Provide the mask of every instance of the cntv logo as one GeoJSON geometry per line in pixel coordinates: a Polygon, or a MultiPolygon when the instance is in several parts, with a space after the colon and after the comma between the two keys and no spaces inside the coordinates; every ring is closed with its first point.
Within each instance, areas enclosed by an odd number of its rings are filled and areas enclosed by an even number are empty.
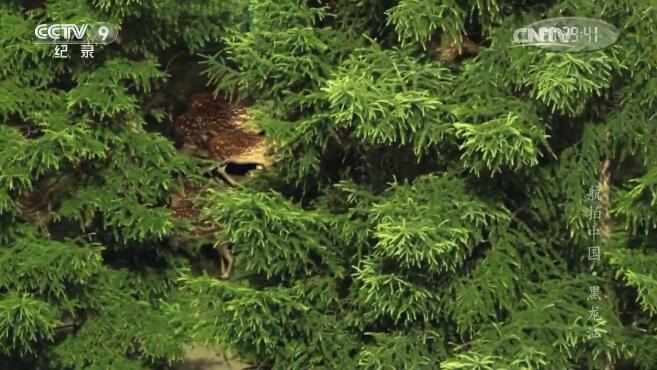
{"type": "Polygon", "coordinates": [[[609,46],[616,42],[619,36],[619,32],[616,27],[602,20],[579,17],[560,17],[558,18],[550,18],[541,20],[517,29],[513,33],[513,46],[534,46],[544,48],[552,51],[571,52],[589,51],[598,50],[609,46]]]}
{"type": "Polygon", "coordinates": [[[86,24],[40,24],[35,27],[34,34],[37,43],[81,44],[93,43],[94,44],[108,44],[116,40],[118,33],[118,28],[111,23],[104,23],[86,24]]]}
{"type": "Polygon", "coordinates": [[[576,36],[579,30],[575,27],[572,28],[568,27],[560,28],[554,27],[539,27],[538,31],[532,28],[522,28],[515,30],[513,35],[515,44],[526,43],[524,44],[539,43],[554,42],[558,39],[562,43],[574,42],[576,36]]]}

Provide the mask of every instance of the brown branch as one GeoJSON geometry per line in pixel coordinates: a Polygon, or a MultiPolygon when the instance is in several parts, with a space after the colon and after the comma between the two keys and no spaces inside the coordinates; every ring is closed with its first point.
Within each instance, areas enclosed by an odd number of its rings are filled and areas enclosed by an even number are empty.
{"type": "Polygon", "coordinates": [[[609,158],[605,158],[602,163],[601,173],[600,173],[598,185],[600,193],[600,203],[602,210],[602,214],[600,228],[601,241],[606,244],[608,244],[611,234],[611,223],[610,200],[610,183],[611,177],[610,162],[609,158]]]}

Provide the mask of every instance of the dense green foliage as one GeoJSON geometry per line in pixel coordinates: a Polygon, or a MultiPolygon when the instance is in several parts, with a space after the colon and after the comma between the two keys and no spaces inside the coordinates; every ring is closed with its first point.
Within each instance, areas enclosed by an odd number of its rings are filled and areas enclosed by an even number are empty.
{"type": "Polygon", "coordinates": [[[648,0],[558,1],[495,1],[376,0],[330,1],[274,0],[183,2],[171,0],[56,0],[28,11],[16,0],[0,6],[0,117],[0,356],[8,363],[51,369],[153,369],[180,357],[182,344],[213,343],[239,354],[245,360],[273,369],[654,369],[657,359],[657,235],[657,71],[657,8],[648,0]],[[219,94],[244,97],[255,103],[249,111],[275,147],[277,165],[237,188],[218,187],[216,180],[199,177],[201,162],[178,153],[166,129],[176,111],[150,105],[156,91],[171,89],[169,68],[181,51],[188,60],[200,60],[211,87],[219,94]],[[170,247],[166,239],[185,226],[172,219],[167,209],[168,195],[182,177],[195,178],[212,189],[198,202],[204,214],[224,226],[219,242],[231,246],[236,259],[235,275],[223,282],[197,268],[204,255],[197,246],[170,247]],[[574,15],[607,20],[622,32],[616,45],[586,53],[556,53],[537,48],[511,47],[513,30],[542,18],[574,15]],[[49,22],[80,22],[106,20],[121,25],[121,42],[98,50],[94,60],[52,60],[50,47],[31,43],[35,24],[49,22]],[[481,46],[477,54],[454,59],[435,58],[465,33],[481,46]],[[600,260],[588,261],[589,233],[596,223],[608,232],[599,237],[600,260]],[[586,212],[592,204],[611,216],[592,222],[586,212]],[[604,199],[598,205],[586,200],[591,188],[599,187],[604,199]],[[30,213],[25,201],[36,196],[45,207],[30,213]],[[590,287],[599,286],[601,300],[590,301],[590,287]],[[592,303],[599,307],[599,317],[591,318],[592,303]]]}

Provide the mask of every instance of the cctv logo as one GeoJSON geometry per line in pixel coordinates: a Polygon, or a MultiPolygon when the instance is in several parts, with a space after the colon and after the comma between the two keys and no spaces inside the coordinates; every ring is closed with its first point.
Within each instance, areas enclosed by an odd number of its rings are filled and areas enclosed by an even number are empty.
{"type": "Polygon", "coordinates": [[[87,24],[82,25],[68,24],[54,24],[50,25],[44,24],[40,24],[35,29],[34,33],[37,39],[42,41],[53,40],[51,41],[63,40],[61,39],[68,40],[75,39],[81,41],[84,39],[88,26],[87,24]]]}

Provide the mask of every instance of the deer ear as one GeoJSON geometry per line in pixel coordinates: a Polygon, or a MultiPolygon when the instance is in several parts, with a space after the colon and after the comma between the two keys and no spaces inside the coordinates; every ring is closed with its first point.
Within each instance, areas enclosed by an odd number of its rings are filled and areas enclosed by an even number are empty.
{"type": "Polygon", "coordinates": [[[469,36],[464,35],[461,37],[461,41],[459,45],[455,43],[450,43],[444,40],[441,43],[439,50],[437,50],[437,56],[439,61],[446,62],[452,62],[457,61],[460,57],[469,56],[473,56],[479,53],[479,45],[473,41],[468,37],[469,36]]]}
{"type": "Polygon", "coordinates": [[[475,55],[479,53],[480,45],[475,42],[469,38],[470,37],[465,36],[462,44],[462,48],[463,52],[471,55],[475,55]]]}

